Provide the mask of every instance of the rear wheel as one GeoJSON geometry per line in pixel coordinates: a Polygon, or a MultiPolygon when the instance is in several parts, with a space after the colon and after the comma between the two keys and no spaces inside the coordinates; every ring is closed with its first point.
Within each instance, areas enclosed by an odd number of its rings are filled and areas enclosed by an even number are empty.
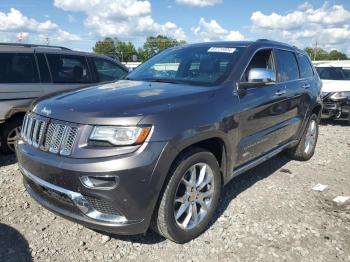
{"type": "Polygon", "coordinates": [[[16,141],[20,134],[22,122],[24,120],[20,117],[16,117],[14,118],[9,120],[3,124],[0,128],[0,137],[1,143],[0,152],[4,154],[9,154],[14,153],[15,149],[14,147],[16,141]]]}
{"type": "Polygon", "coordinates": [[[316,114],[313,114],[309,119],[307,126],[305,130],[301,139],[296,147],[292,148],[287,151],[289,156],[293,159],[301,161],[306,161],[310,159],[314,154],[318,137],[318,133],[319,127],[318,118],[316,114]]]}
{"type": "Polygon", "coordinates": [[[215,156],[211,153],[202,149],[194,149],[181,156],[180,160],[176,162],[169,175],[171,176],[161,197],[158,209],[155,215],[155,228],[161,235],[178,243],[185,243],[198,236],[206,229],[217,207],[220,194],[221,184],[221,176],[219,166],[215,156]]]}

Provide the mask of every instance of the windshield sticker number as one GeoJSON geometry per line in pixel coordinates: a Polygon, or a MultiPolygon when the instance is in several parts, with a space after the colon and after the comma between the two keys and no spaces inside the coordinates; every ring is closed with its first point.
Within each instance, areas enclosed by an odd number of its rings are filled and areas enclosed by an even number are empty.
{"type": "Polygon", "coordinates": [[[236,50],[236,48],[219,47],[218,47],[212,47],[208,49],[208,52],[212,52],[227,53],[234,53],[236,50]]]}

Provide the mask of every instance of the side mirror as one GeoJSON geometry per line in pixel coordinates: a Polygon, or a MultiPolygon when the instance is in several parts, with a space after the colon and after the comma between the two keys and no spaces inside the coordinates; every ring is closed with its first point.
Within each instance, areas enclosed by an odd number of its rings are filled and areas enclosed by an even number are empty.
{"type": "Polygon", "coordinates": [[[249,72],[248,78],[248,82],[242,82],[240,83],[240,87],[244,88],[253,87],[258,87],[265,86],[269,84],[272,84],[276,82],[276,75],[274,71],[270,69],[258,68],[251,68],[249,72]]]}

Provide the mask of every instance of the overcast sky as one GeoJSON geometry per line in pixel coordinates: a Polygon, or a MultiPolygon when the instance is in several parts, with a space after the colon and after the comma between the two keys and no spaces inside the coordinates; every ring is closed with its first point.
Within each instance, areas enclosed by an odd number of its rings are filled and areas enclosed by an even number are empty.
{"type": "Polygon", "coordinates": [[[0,0],[0,42],[16,42],[21,31],[25,42],[45,44],[47,36],[51,44],[65,46],[80,50],[90,51],[96,40],[109,36],[131,41],[137,46],[141,45],[147,36],[151,35],[162,34],[189,42],[224,40],[254,40],[260,38],[268,38],[287,42],[302,47],[314,45],[317,40],[318,45],[328,50],[338,49],[350,55],[350,0],[329,1],[311,0],[307,2],[296,0],[290,1],[274,0],[248,0],[244,1],[230,0],[152,0],[145,1],[131,0],[0,0]]]}

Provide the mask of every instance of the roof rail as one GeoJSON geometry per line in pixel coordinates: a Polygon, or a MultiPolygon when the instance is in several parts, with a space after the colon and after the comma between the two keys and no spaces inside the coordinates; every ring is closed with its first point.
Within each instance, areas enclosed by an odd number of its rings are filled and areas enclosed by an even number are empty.
{"type": "Polygon", "coordinates": [[[286,46],[296,48],[296,47],[286,43],[278,41],[266,39],[259,39],[255,41],[258,42],[266,42],[273,43],[286,46]]]}
{"type": "Polygon", "coordinates": [[[56,49],[67,50],[71,51],[71,49],[65,47],[59,46],[43,45],[33,44],[29,44],[13,43],[0,43],[0,46],[17,46],[31,48],[39,47],[46,48],[52,48],[56,49]]]}
{"type": "Polygon", "coordinates": [[[267,42],[280,44],[285,45],[292,46],[286,43],[274,40],[266,39],[259,39],[255,41],[258,42],[267,42]]]}

